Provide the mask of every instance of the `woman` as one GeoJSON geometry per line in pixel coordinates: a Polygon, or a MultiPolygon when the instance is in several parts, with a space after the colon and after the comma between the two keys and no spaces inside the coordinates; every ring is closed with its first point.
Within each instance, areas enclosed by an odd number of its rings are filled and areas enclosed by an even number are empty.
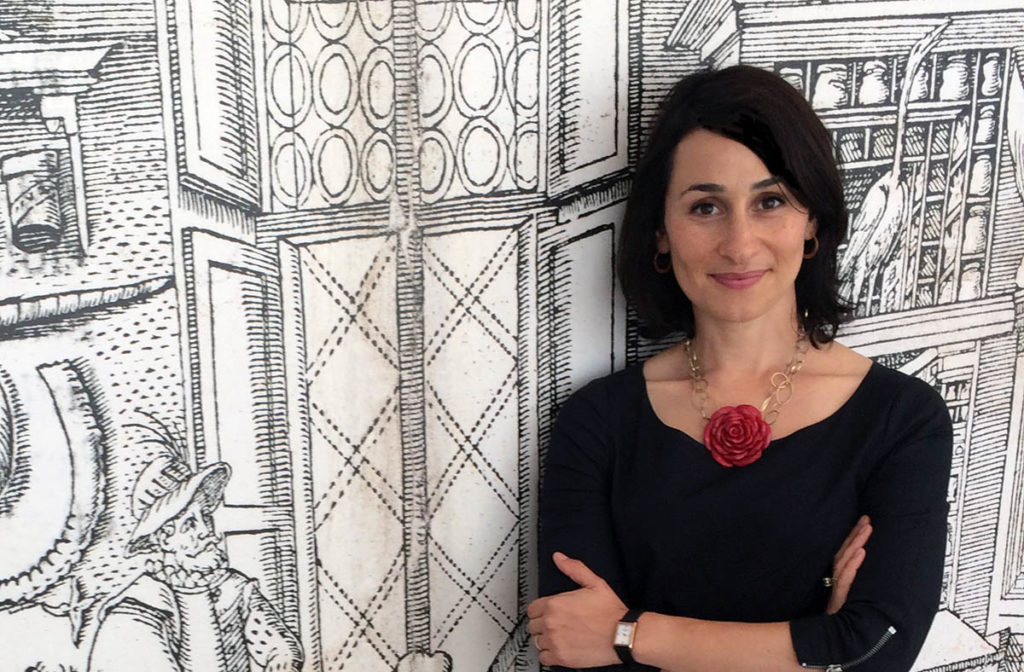
{"type": "Polygon", "coordinates": [[[584,667],[626,664],[674,670],[909,670],[938,606],[944,553],[951,444],[951,422],[941,399],[927,384],[873,363],[832,340],[846,309],[837,296],[836,251],[846,232],[847,217],[828,133],[799,92],[769,72],[740,66],[686,77],[668,95],[636,173],[622,231],[619,271],[625,293],[654,337],[680,331],[689,338],[636,366],[592,382],[567,400],[554,427],[546,461],[541,510],[541,598],[529,606],[529,629],[543,664],[584,667]]]}

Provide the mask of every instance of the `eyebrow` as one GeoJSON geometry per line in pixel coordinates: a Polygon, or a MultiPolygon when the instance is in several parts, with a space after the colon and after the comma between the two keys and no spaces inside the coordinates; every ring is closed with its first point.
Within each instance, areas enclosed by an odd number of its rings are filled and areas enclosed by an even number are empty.
{"type": "MultiPolygon", "coordinates": [[[[721,193],[726,190],[722,185],[714,183],[694,183],[680,193],[686,193],[690,191],[697,191],[711,193],[721,193]]],[[[751,184],[751,190],[756,190],[782,183],[778,176],[773,176],[751,184]]]]}

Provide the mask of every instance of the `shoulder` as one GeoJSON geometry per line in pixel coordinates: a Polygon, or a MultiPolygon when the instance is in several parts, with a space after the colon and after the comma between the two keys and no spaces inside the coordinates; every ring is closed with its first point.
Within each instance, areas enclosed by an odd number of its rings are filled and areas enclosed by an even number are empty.
{"type": "Polygon", "coordinates": [[[889,422],[907,425],[924,425],[933,429],[937,432],[948,430],[951,426],[949,414],[944,400],[935,388],[924,380],[890,368],[876,362],[869,372],[865,382],[869,392],[886,403],[889,422]]]}
{"type": "Polygon", "coordinates": [[[227,566],[223,571],[223,576],[217,583],[215,587],[224,600],[240,599],[243,605],[249,605],[253,597],[260,594],[259,583],[257,579],[252,578],[241,572],[227,566]]]}
{"type": "Polygon", "coordinates": [[[223,589],[242,589],[248,586],[258,587],[258,581],[237,570],[226,566],[223,570],[223,578],[221,579],[220,586],[223,589]]]}
{"type": "Polygon", "coordinates": [[[888,433],[901,428],[913,430],[933,430],[937,433],[946,431],[951,426],[948,411],[943,399],[936,389],[926,381],[872,360],[834,341],[826,351],[821,363],[832,375],[849,376],[861,381],[851,400],[867,422],[886,422],[888,433]]]}
{"type": "Polygon", "coordinates": [[[633,365],[626,368],[591,380],[572,393],[559,407],[559,417],[596,416],[605,416],[609,413],[617,411],[629,405],[639,397],[643,389],[643,370],[641,365],[633,365]]]}
{"type": "Polygon", "coordinates": [[[862,421],[874,425],[876,439],[872,450],[881,465],[900,465],[901,473],[912,470],[921,478],[933,473],[936,482],[943,487],[948,478],[953,445],[953,432],[951,419],[945,403],[940,394],[926,381],[876,363],[869,372],[861,398],[864,406],[874,409],[874,418],[866,413],[862,421]]]}
{"type": "Polygon", "coordinates": [[[638,366],[628,368],[590,381],[568,397],[557,411],[557,416],[552,426],[545,461],[549,472],[554,464],[578,465],[582,463],[607,466],[613,461],[617,445],[622,437],[628,436],[637,416],[637,389],[643,390],[643,376],[638,366]]]}
{"type": "Polygon", "coordinates": [[[109,598],[100,608],[99,617],[101,621],[114,614],[129,615],[137,617],[146,612],[160,614],[171,619],[176,612],[176,604],[173,591],[169,585],[155,578],[149,574],[143,574],[118,593],[109,598]]]}

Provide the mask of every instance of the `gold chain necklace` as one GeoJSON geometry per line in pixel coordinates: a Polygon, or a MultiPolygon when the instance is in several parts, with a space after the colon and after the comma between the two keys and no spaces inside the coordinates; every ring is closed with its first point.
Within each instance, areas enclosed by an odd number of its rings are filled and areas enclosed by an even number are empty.
{"type": "Polygon", "coordinates": [[[809,344],[805,331],[800,330],[796,342],[794,355],[785,368],[772,374],[770,379],[771,389],[759,408],[746,404],[735,406],[722,406],[709,416],[707,410],[709,400],[708,385],[692,342],[688,337],[682,341],[689,365],[694,393],[693,404],[705,422],[704,444],[718,463],[726,467],[747,465],[759,459],[771,440],[771,426],[778,418],[781,407],[791,399],[793,392],[793,379],[802,366],[809,344]]]}

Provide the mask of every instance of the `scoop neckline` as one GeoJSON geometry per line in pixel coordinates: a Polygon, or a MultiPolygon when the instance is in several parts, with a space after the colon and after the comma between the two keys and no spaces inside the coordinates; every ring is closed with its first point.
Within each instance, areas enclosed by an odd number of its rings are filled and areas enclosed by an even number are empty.
{"type": "MultiPolygon", "coordinates": [[[[872,377],[879,366],[876,362],[872,361],[871,365],[852,393],[843,403],[827,416],[817,421],[799,428],[782,437],[774,438],[770,441],[769,446],[784,442],[798,435],[832,422],[848,408],[862,393],[866,386],[868,379],[872,377]]],[[[642,390],[643,401],[647,411],[660,426],[681,436],[704,448],[704,443],[681,429],[671,426],[664,422],[654,409],[650,399],[647,387],[647,381],[643,374],[643,363],[639,363],[637,368],[642,390]]]]}

